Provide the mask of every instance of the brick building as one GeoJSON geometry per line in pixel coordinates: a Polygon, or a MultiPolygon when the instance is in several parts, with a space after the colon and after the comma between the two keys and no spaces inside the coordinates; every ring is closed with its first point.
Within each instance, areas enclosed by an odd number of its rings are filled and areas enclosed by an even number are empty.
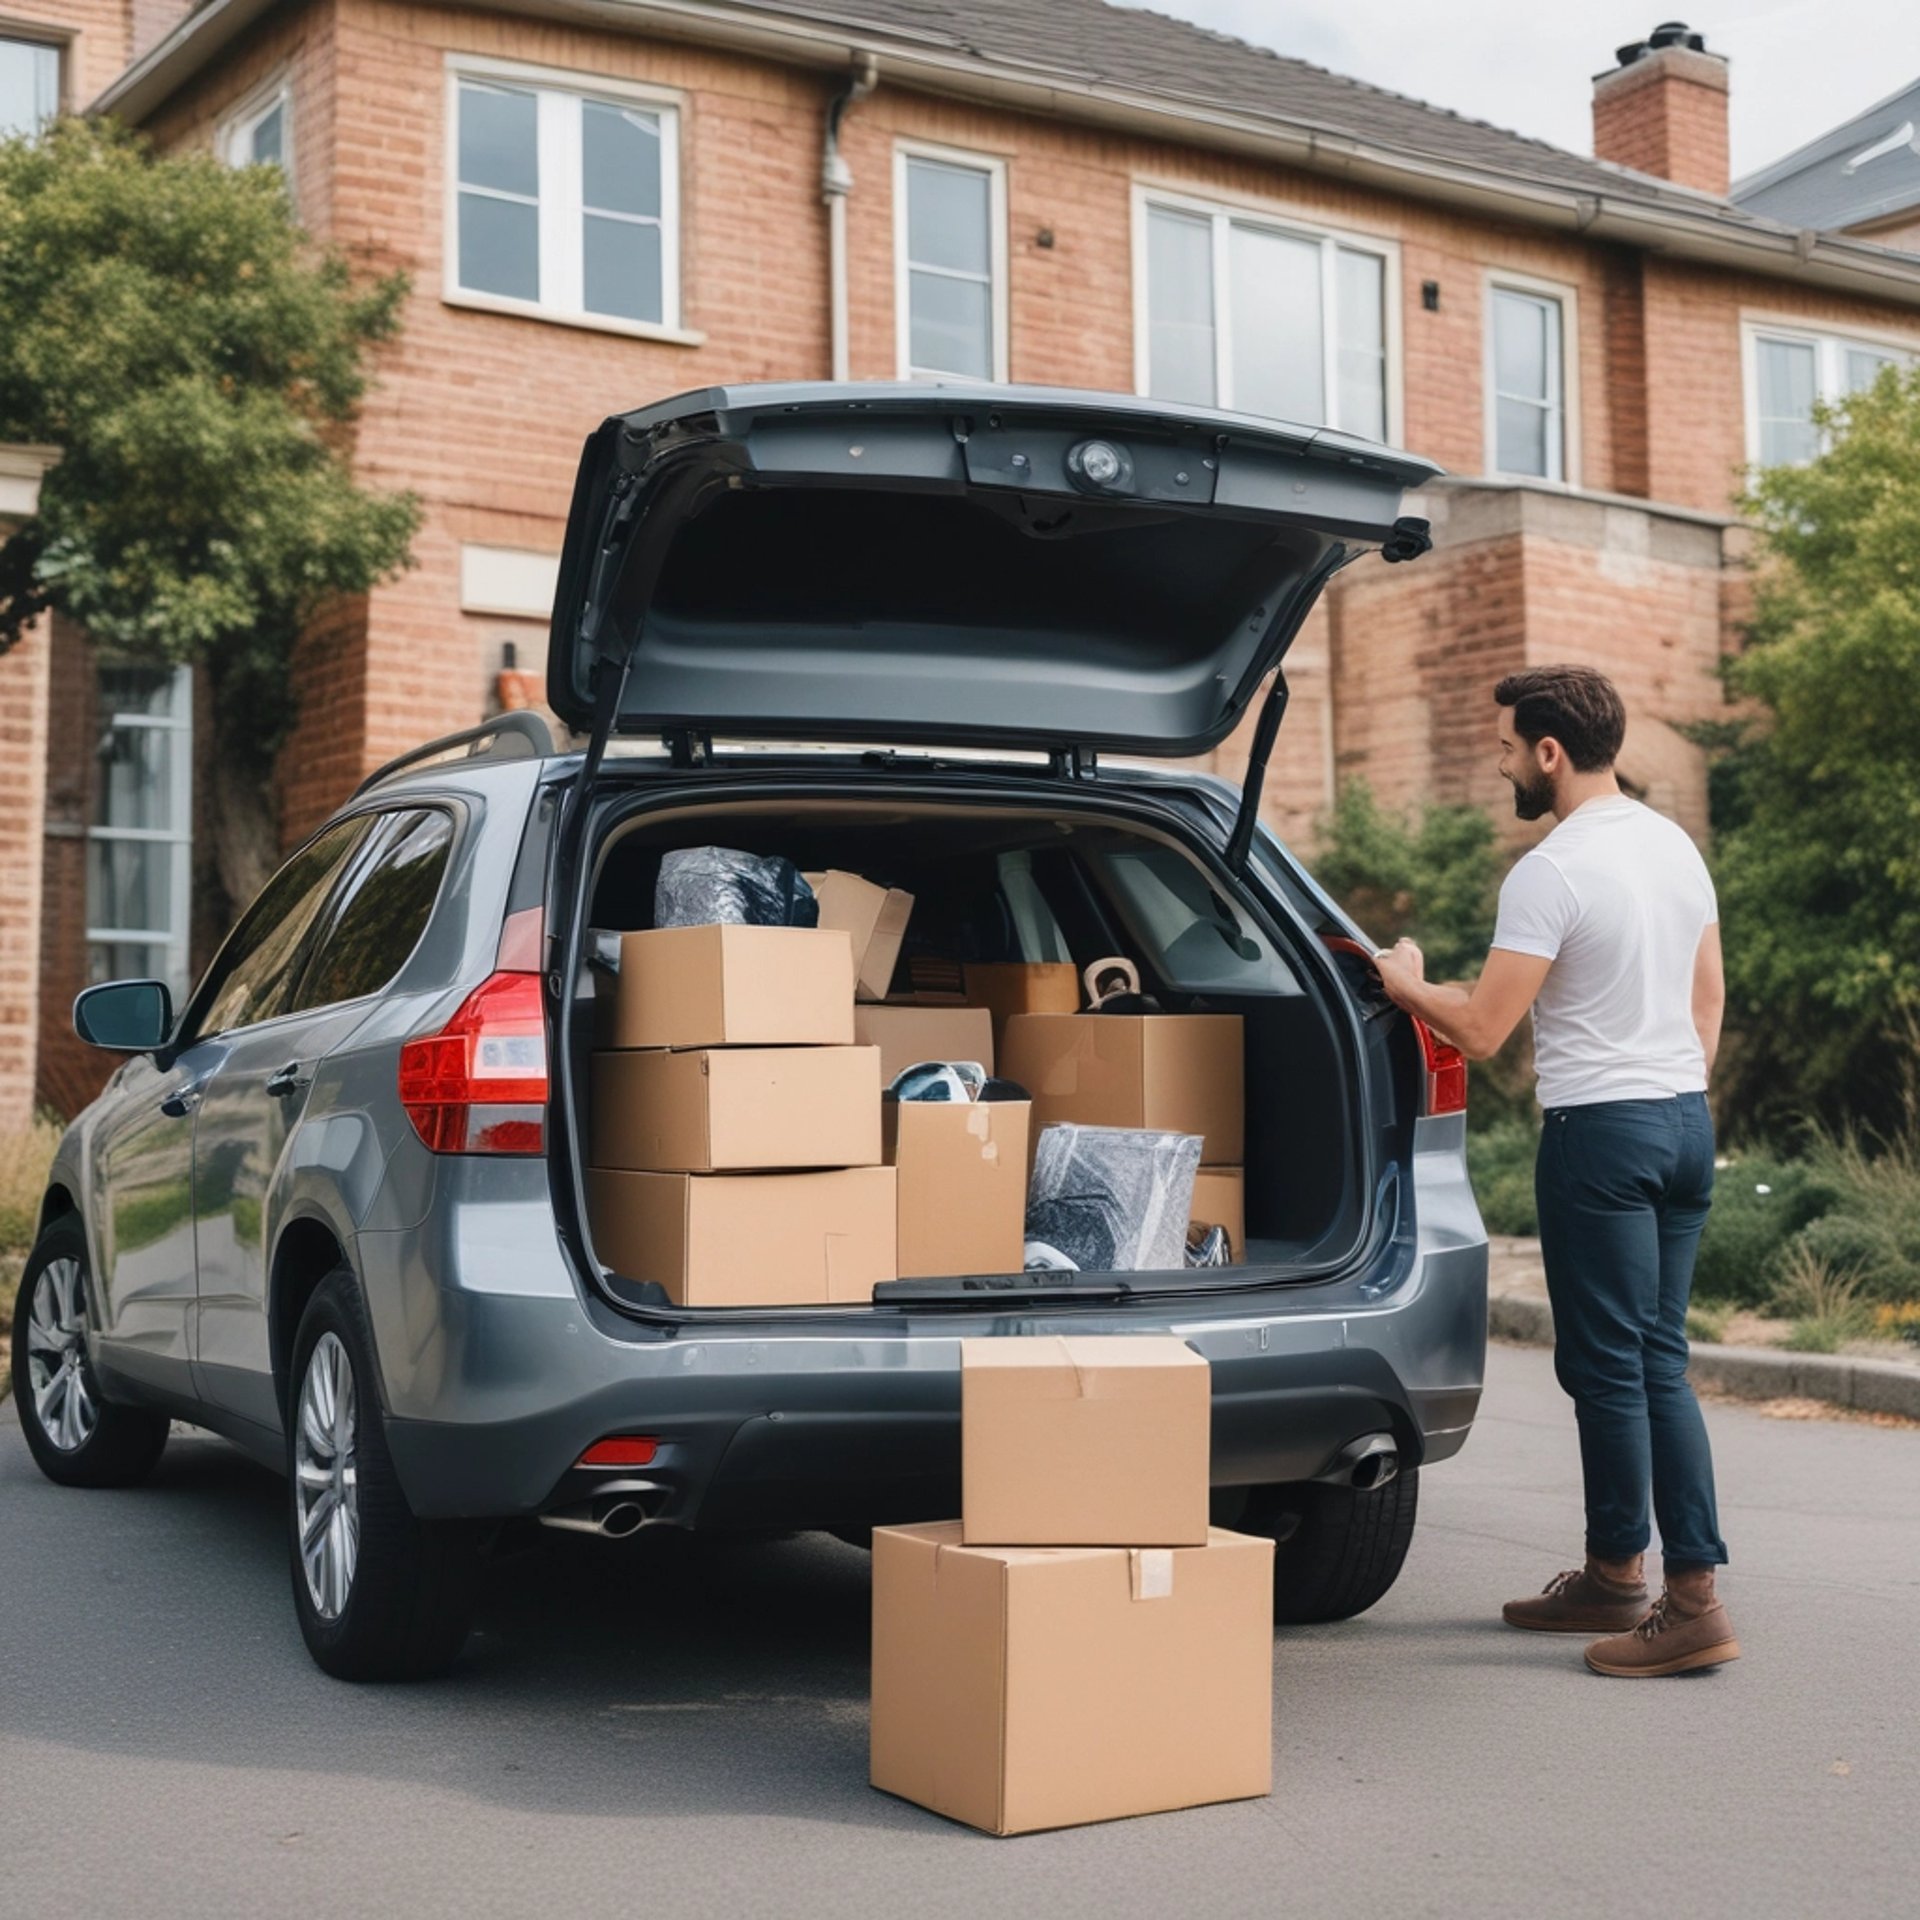
{"type": "MultiPolygon", "coordinates": [[[[1525,661],[1584,658],[1618,677],[1633,712],[1625,777],[1698,834],[1706,830],[1704,765],[1672,724],[1712,712],[1738,579],[1728,505],[1749,462],[1806,455],[1811,397],[1920,350],[1920,259],[1864,240],[1769,222],[1727,199],[1727,66],[1682,29],[1628,49],[1595,82],[1596,160],[1570,154],[1149,13],[1080,0],[206,0],[10,0],[0,32],[0,120],[26,125],[58,103],[121,115],[160,142],[283,167],[302,222],[370,267],[413,275],[403,336],[384,352],[356,440],[362,475],[426,502],[413,571],[334,613],[301,646],[302,723],[284,763],[283,831],[299,837],[372,765],[427,736],[472,724],[543,668],[547,603],[579,444],[605,413],[698,384],[777,377],[932,375],[1102,387],[1332,422],[1417,448],[1451,471],[1425,502],[1438,545],[1417,567],[1347,573],[1289,655],[1293,701],[1267,791],[1274,824],[1300,836],[1346,774],[1364,774],[1390,802],[1460,798],[1507,810],[1487,746],[1489,681],[1525,661]],[[1811,390],[1793,348],[1811,340],[1820,365],[1811,390]]],[[[44,899],[37,926],[9,917],[0,975],[0,1126],[39,1096],[65,1108],[86,1096],[97,1066],[67,1038],[67,1004],[90,972],[191,972],[213,931],[191,927],[193,713],[189,678],[97,661],[59,624],[1,663],[14,780],[34,790],[0,820],[9,901],[44,899]]]]}

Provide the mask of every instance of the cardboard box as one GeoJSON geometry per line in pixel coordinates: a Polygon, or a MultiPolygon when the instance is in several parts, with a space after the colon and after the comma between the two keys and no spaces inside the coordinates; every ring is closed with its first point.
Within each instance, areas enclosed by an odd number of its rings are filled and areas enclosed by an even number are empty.
{"type": "Polygon", "coordinates": [[[1187,1549],[979,1548],[962,1544],[957,1523],[875,1529],[872,1562],[871,1784],[954,1819],[1002,1835],[1266,1795],[1271,1791],[1273,1542],[1215,1529],[1202,1546],[1187,1549]]]}
{"type": "Polygon", "coordinates": [[[999,1073],[1023,1086],[1033,1100],[1035,1136],[1055,1122],[1162,1130],[1201,1135],[1203,1165],[1238,1165],[1244,1158],[1244,1039],[1239,1015],[1185,1014],[1137,1015],[1088,1014],[1075,1016],[1030,1014],[1009,1018],[999,1049],[999,1073]]]}
{"type": "Polygon", "coordinates": [[[991,1017],[984,1008],[860,1004],[854,1011],[854,1027],[856,1043],[880,1048],[883,1089],[906,1067],[928,1060],[977,1060],[991,1074],[995,1058],[991,1017]]]}
{"type": "Polygon", "coordinates": [[[587,1176],[591,1225],[597,1253],[627,1279],[659,1282],[677,1306],[849,1304],[870,1301],[875,1283],[896,1277],[895,1175],[891,1168],[876,1167],[824,1172],[697,1174],[590,1169],[587,1176]]]}
{"type": "Polygon", "coordinates": [[[1229,1235],[1232,1264],[1245,1262],[1244,1169],[1237,1166],[1223,1167],[1203,1165],[1197,1174],[1191,1210],[1191,1221],[1196,1224],[1226,1226],[1229,1235]]]}
{"type": "Polygon", "coordinates": [[[598,1167],[692,1172],[869,1166],[881,1163],[880,1053],[876,1047],[820,1047],[607,1051],[593,1056],[590,1086],[590,1162],[598,1167]]]}
{"type": "Polygon", "coordinates": [[[1023,1267],[1030,1111],[1027,1102],[979,1102],[960,1104],[887,1101],[883,1113],[884,1154],[898,1178],[898,1263],[900,1277],[1018,1273],[1023,1267]]]}
{"type": "Polygon", "coordinates": [[[1025,1336],[974,1338],[961,1340],[962,1521],[967,1544],[1022,1545],[1192,1546],[1206,1542],[1209,1524],[1211,1380],[1207,1361],[1171,1334],[1103,1337],[1025,1336]]]}
{"type": "Polygon", "coordinates": [[[847,931],[853,943],[857,997],[864,1001],[882,1001],[888,993],[912,909],[914,897],[898,889],[884,889],[853,874],[832,870],[804,875],[815,892],[819,906],[819,927],[847,931]]]}
{"type": "Polygon", "coordinates": [[[1075,1013],[1083,1004],[1078,969],[1071,963],[967,963],[962,971],[967,1002],[989,1009],[996,1049],[1003,1047],[1006,1022],[1015,1015],[1026,1013],[1075,1013]]]}
{"type": "Polygon", "coordinates": [[[597,1044],[619,1049],[729,1046],[850,1045],[853,1041],[853,961],[851,937],[839,930],[715,925],[629,932],[621,936],[618,980],[600,979],[596,989],[604,998],[597,1044]]]}

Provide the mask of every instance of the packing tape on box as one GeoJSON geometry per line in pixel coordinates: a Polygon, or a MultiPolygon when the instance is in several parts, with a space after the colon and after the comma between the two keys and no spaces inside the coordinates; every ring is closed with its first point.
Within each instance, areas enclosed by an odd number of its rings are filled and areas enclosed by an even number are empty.
{"type": "Polygon", "coordinates": [[[1173,1549],[1130,1549],[1132,1596],[1136,1601],[1166,1598],[1172,1596],[1174,1580],[1174,1558],[1173,1549]]]}

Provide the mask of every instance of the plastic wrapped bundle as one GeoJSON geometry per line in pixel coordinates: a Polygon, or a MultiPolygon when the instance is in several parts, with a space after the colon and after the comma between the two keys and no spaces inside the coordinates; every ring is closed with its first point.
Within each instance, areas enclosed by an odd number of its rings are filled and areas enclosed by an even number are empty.
{"type": "Polygon", "coordinates": [[[655,928],[723,924],[811,927],[818,925],[818,905],[812,889],[791,861],[781,856],[758,856],[726,848],[704,847],[667,852],[663,857],[656,886],[654,920],[655,928]]]}
{"type": "Polygon", "coordinates": [[[1026,1225],[1027,1267],[1068,1267],[1088,1272],[1181,1269],[1203,1139],[1196,1135],[1058,1124],[1047,1127],[1040,1136],[1030,1184],[1026,1225]]]}

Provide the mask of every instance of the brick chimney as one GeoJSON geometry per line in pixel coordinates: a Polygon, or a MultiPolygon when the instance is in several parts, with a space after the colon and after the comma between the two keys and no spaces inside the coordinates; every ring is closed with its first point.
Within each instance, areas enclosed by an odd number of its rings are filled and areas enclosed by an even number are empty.
{"type": "Polygon", "coordinates": [[[1660,24],[1646,40],[1617,49],[1618,66],[1595,77],[1593,100],[1594,151],[1598,158],[1723,197],[1730,185],[1728,130],[1728,66],[1724,57],[1707,53],[1703,36],[1677,21],[1660,24]]]}

